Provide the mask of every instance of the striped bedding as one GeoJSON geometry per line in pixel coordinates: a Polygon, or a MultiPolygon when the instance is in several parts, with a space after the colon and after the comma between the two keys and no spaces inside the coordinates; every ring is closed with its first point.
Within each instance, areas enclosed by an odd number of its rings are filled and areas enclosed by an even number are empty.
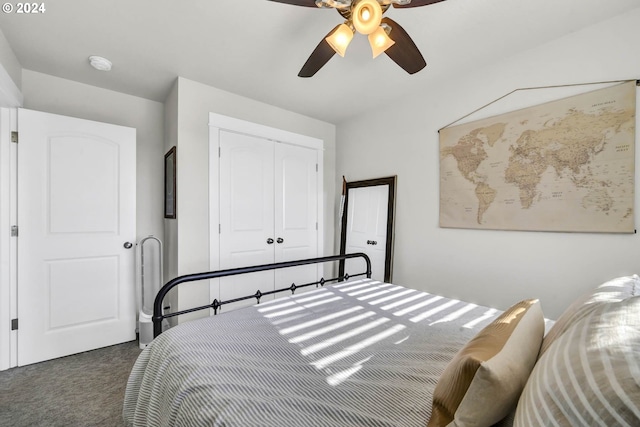
{"type": "Polygon", "coordinates": [[[127,426],[345,426],[424,426],[430,415],[433,388],[446,365],[460,348],[482,328],[500,314],[498,310],[405,288],[401,286],[366,279],[342,283],[180,325],[162,334],[142,352],[132,371],[127,385],[123,415],[127,426]]]}

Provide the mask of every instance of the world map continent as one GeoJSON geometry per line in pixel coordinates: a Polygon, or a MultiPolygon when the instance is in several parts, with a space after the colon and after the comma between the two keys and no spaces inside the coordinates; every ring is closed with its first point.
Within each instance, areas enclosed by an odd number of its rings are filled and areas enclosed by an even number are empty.
{"type": "Polygon", "coordinates": [[[526,230],[633,232],[633,217],[635,117],[635,81],[459,126],[443,129],[440,134],[441,179],[440,222],[443,227],[480,228],[526,230]]]}

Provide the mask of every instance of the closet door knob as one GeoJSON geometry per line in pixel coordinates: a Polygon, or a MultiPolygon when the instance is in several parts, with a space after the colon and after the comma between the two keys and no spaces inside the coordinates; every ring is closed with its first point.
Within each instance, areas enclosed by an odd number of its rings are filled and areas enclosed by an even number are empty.
{"type": "Polygon", "coordinates": [[[367,244],[370,245],[377,245],[377,241],[367,240],[367,244]]]}
{"type": "Polygon", "coordinates": [[[132,248],[133,244],[130,242],[125,242],[123,245],[123,246],[125,249],[129,249],[132,248]]]}
{"type": "Polygon", "coordinates": [[[284,239],[280,237],[279,238],[278,237],[276,241],[279,245],[280,244],[284,242],[284,239]]]}
{"type": "Polygon", "coordinates": [[[266,244],[273,244],[274,242],[273,238],[268,238],[266,242],[268,243],[266,244]]]}

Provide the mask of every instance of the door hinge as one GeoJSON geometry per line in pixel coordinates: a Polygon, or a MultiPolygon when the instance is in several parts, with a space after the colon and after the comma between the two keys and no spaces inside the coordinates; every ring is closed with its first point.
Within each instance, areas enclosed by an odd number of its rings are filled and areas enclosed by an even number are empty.
{"type": "Polygon", "coordinates": [[[219,234],[221,234],[221,224],[219,224],[219,234]]]}
{"type": "Polygon", "coordinates": [[[315,166],[316,166],[316,172],[318,172],[318,169],[319,167],[317,162],[315,166]]]}
{"type": "Polygon", "coordinates": [[[16,131],[12,131],[11,134],[11,142],[14,143],[18,143],[18,132],[16,131]]]}
{"type": "Polygon", "coordinates": [[[11,330],[18,330],[18,320],[17,318],[15,319],[11,319],[11,330]]]}
{"type": "Polygon", "coordinates": [[[221,148],[220,146],[218,150],[219,158],[221,158],[221,148]]]}
{"type": "Polygon", "coordinates": [[[18,235],[18,226],[16,225],[12,226],[11,227],[11,237],[17,237],[18,235]]]}
{"type": "Polygon", "coordinates": [[[318,223],[317,221],[315,225],[316,231],[318,230],[318,223]]]}

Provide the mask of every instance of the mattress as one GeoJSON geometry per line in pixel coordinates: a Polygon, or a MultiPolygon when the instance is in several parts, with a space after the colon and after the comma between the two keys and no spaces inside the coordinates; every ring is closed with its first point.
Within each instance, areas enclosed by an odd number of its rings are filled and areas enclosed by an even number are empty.
{"type": "Polygon", "coordinates": [[[346,426],[424,426],[430,415],[433,389],[442,371],[457,351],[483,327],[500,314],[498,310],[402,287],[397,285],[365,279],[345,282],[207,318],[184,323],[165,332],[143,350],[133,368],[126,388],[123,415],[127,426],[346,426]]]}

